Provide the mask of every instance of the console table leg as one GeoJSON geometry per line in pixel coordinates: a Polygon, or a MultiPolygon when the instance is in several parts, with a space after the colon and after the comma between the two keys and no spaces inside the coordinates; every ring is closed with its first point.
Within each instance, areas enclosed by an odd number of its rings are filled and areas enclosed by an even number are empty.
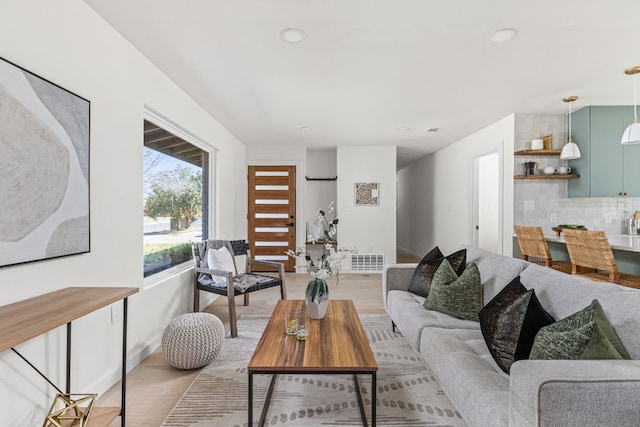
{"type": "Polygon", "coordinates": [[[123,327],[122,358],[122,368],[121,391],[121,427],[125,427],[126,419],[126,385],[127,363],[127,322],[128,302],[128,298],[123,298],[123,327]]]}
{"type": "Polygon", "coordinates": [[[67,322],[66,335],[67,340],[66,357],[66,393],[69,394],[71,389],[71,322],[67,322]]]}

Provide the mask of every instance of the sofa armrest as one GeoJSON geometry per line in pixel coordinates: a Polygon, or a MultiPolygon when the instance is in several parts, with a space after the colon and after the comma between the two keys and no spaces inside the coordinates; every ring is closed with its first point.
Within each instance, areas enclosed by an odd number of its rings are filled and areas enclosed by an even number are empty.
{"type": "Polygon", "coordinates": [[[392,290],[402,290],[407,291],[410,286],[411,279],[418,264],[416,263],[409,263],[405,264],[388,264],[384,265],[382,277],[382,281],[383,303],[386,311],[387,305],[387,293],[392,290]]]}
{"type": "Polygon", "coordinates": [[[640,360],[579,360],[575,361],[561,360],[526,360],[513,363],[510,372],[510,426],[558,426],[567,427],[591,425],[604,426],[640,426],[640,400],[636,398],[640,392],[640,360]]]}

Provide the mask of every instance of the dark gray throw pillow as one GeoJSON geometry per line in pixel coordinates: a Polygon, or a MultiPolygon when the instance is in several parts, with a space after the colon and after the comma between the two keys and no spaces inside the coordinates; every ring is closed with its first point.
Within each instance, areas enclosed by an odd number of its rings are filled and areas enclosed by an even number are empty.
{"type": "Polygon", "coordinates": [[[425,255],[416,268],[409,287],[408,291],[415,294],[426,298],[430,289],[434,274],[444,259],[447,259],[458,276],[462,274],[466,267],[466,249],[459,250],[445,257],[437,246],[425,255]]]}
{"type": "Polygon", "coordinates": [[[528,359],[537,333],[543,327],[553,323],[554,319],[541,305],[533,289],[527,290],[521,282],[519,275],[502,289],[479,313],[480,324],[482,333],[490,353],[498,365],[504,372],[509,373],[511,365],[517,360],[528,359]]]}
{"type": "Polygon", "coordinates": [[[441,312],[461,319],[468,320],[478,321],[478,312],[482,309],[483,303],[483,293],[481,279],[479,271],[475,263],[470,263],[459,277],[446,259],[442,262],[434,275],[429,295],[427,296],[423,305],[427,309],[441,312]]]}

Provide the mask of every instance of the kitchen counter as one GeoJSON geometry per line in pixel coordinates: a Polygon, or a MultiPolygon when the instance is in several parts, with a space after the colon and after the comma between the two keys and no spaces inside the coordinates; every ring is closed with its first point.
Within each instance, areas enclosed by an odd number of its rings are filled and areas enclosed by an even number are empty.
{"type": "MultiPolygon", "coordinates": [[[[621,234],[607,234],[608,241],[612,249],[616,250],[640,253],[640,236],[627,235],[621,234]]],[[[545,239],[549,242],[565,244],[564,237],[558,237],[554,234],[555,235],[545,235],[545,239]]]]}

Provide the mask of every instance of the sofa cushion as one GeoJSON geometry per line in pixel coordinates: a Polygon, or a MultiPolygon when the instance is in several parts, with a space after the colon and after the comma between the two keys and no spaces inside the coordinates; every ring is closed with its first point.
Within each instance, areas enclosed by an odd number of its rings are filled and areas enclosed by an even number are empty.
{"type": "Polygon", "coordinates": [[[479,316],[481,331],[490,352],[498,365],[504,372],[508,373],[512,364],[517,360],[528,359],[537,332],[544,326],[554,323],[554,318],[546,312],[537,299],[533,289],[528,290],[522,285],[519,276],[512,281],[480,311],[479,316]]]}
{"type": "Polygon", "coordinates": [[[397,290],[391,290],[387,295],[387,310],[392,320],[406,339],[407,339],[413,348],[419,351],[422,330],[426,327],[435,327],[447,329],[479,329],[478,322],[460,319],[437,311],[426,310],[423,306],[425,298],[413,294],[405,291],[397,290]]]}
{"type": "Polygon", "coordinates": [[[428,295],[433,277],[436,271],[444,259],[447,259],[458,275],[462,274],[466,266],[466,249],[462,249],[451,254],[445,257],[437,246],[425,255],[416,268],[408,291],[425,298],[428,295]]]}
{"type": "Polygon", "coordinates": [[[479,271],[476,265],[472,263],[468,265],[462,274],[458,276],[448,260],[443,260],[433,277],[429,294],[426,299],[424,305],[425,308],[438,311],[466,320],[478,320],[478,313],[482,308],[482,285],[479,271]]]}
{"type": "Polygon", "coordinates": [[[483,300],[488,302],[496,296],[503,288],[523,271],[531,264],[522,260],[499,255],[471,246],[464,246],[467,250],[467,263],[475,263],[479,269],[483,284],[483,300]]]}
{"type": "Polygon", "coordinates": [[[498,367],[488,350],[480,330],[469,330],[425,328],[422,333],[420,351],[422,357],[431,369],[447,395],[470,427],[508,426],[510,397],[509,376],[498,367]]]}
{"type": "Polygon", "coordinates": [[[593,300],[591,304],[583,309],[551,325],[542,328],[537,335],[531,353],[532,359],[629,359],[628,355],[613,328],[610,324],[601,306],[597,300],[593,300]]]}

